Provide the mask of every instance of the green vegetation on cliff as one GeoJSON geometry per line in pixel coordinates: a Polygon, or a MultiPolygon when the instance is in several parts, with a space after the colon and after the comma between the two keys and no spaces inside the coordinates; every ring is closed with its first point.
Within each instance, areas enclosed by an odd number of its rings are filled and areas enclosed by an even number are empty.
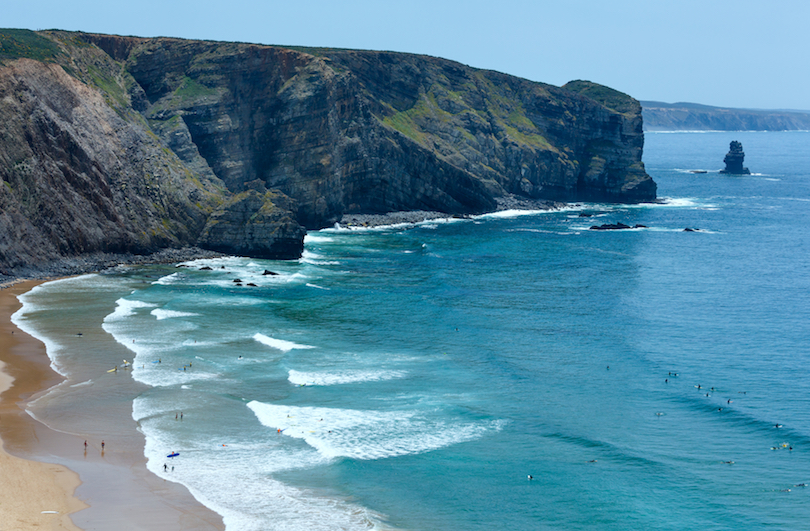
{"type": "Polygon", "coordinates": [[[388,52],[298,48],[160,38],[151,39],[52,31],[0,30],[0,91],[20,97],[4,99],[0,108],[5,129],[0,134],[0,207],[0,270],[98,251],[146,252],[164,247],[198,244],[217,251],[287,259],[300,255],[304,229],[329,226],[346,213],[380,213],[405,210],[429,210],[461,215],[494,210],[501,199],[638,202],[655,199],[655,185],[640,162],[643,140],[639,102],[612,89],[580,80],[558,88],[433,57],[388,52]],[[19,241],[14,234],[29,234],[27,241],[19,241]]]}
{"type": "Polygon", "coordinates": [[[12,60],[22,58],[26,58],[44,62],[52,62],[61,52],[59,45],[55,42],[48,38],[30,30],[18,29],[0,29],[0,60],[12,60]]]}
{"type": "Polygon", "coordinates": [[[563,88],[576,92],[593,100],[608,108],[623,114],[637,115],[641,108],[639,102],[628,95],[611,88],[588,81],[579,80],[575,80],[564,85],[563,88]]]}

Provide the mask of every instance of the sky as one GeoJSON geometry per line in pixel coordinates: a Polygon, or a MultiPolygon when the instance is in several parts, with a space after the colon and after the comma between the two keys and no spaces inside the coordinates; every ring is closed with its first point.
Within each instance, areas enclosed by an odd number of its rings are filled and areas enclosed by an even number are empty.
{"type": "Polygon", "coordinates": [[[158,36],[282,45],[316,46],[396,51],[431,55],[560,86],[571,80],[584,79],[610,86],[643,101],[690,102],[726,107],[772,109],[810,109],[810,0],[469,0],[138,0],[27,0],[0,7],[0,28],[55,29],[150,37],[158,36]]]}

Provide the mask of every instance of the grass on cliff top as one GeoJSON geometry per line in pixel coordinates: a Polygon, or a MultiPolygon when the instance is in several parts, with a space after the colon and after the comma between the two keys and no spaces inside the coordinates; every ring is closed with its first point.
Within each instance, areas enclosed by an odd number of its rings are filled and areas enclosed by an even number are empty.
{"type": "Polygon", "coordinates": [[[45,62],[53,61],[61,52],[60,48],[57,43],[30,30],[20,29],[0,29],[0,60],[8,59],[12,60],[22,58],[27,58],[45,62]]]}
{"type": "MultiPolygon", "coordinates": [[[[383,117],[382,122],[402,133],[409,138],[426,147],[431,145],[435,142],[446,143],[446,140],[440,140],[430,132],[433,127],[430,123],[443,123],[445,127],[452,127],[461,133],[460,138],[467,143],[475,143],[477,139],[462,125],[461,118],[468,113],[473,113],[479,116],[480,121],[487,122],[497,132],[497,136],[504,135],[516,143],[526,145],[536,149],[556,151],[539,129],[528,117],[519,100],[500,93],[497,87],[485,79],[486,90],[483,95],[484,107],[477,109],[470,106],[465,99],[463,92],[453,90],[448,86],[431,86],[426,94],[422,94],[411,108],[383,117]],[[459,110],[454,114],[444,110],[438,101],[437,90],[445,97],[454,101],[459,105],[459,110]]],[[[474,85],[468,90],[478,90],[474,85]]]]}
{"type": "Polygon", "coordinates": [[[588,81],[576,80],[565,84],[562,88],[578,93],[595,101],[608,108],[623,114],[640,112],[640,104],[630,96],[609,87],[588,81]]]}

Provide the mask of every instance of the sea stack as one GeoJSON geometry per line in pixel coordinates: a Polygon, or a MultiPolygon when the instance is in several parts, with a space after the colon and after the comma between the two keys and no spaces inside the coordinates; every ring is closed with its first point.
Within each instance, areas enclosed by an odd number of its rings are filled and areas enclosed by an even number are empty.
{"type": "Polygon", "coordinates": [[[724,162],[726,165],[725,169],[720,171],[720,173],[729,174],[735,174],[739,175],[750,174],[749,168],[743,167],[744,155],[742,144],[737,140],[731,142],[729,151],[725,157],[724,162]]]}

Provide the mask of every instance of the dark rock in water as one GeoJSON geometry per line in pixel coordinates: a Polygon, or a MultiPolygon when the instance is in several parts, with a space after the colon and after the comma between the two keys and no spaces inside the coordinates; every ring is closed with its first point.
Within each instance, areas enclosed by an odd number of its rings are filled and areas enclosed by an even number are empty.
{"type": "Polygon", "coordinates": [[[698,232],[701,230],[697,228],[692,228],[686,227],[688,228],[683,229],[683,232],[698,232]]]}
{"type": "Polygon", "coordinates": [[[279,274],[268,270],[265,270],[262,275],[265,276],[270,275],[274,276],[279,274]]]}
{"type": "Polygon", "coordinates": [[[233,282],[236,283],[241,283],[242,281],[243,280],[236,278],[238,279],[234,279],[233,282]]]}
{"type": "Polygon", "coordinates": [[[591,226],[589,230],[620,230],[631,229],[632,227],[621,222],[614,224],[606,224],[595,226],[591,226]]]}
{"type": "Polygon", "coordinates": [[[204,266],[199,269],[202,271],[208,271],[212,270],[212,268],[208,266],[204,266]]]}
{"type": "Polygon", "coordinates": [[[741,175],[750,174],[749,168],[743,167],[744,155],[742,144],[738,141],[732,141],[730,144],[730,149],[724,159],[726,165],[725,169],[720,171],[720,173],[741,175]]]}
{"type": "Polygon", "coordinates": [[[690,173],[697,174],[705,174],[709,172],[706,170],[690,170],[690,173]]]}
{"type": "Polygon", "coordinates": [[[632,227],[620,222],[615,224],[606,224],[595,226],[591,226],[589,230],[623,230],[632,229],[647,228],[647,226],[641,224],[637,224],[632,227]]]}
{"type": "Polygon", "coordinates": [[[578,217],[585,218],[592,217],[592,214],[583,213],[579,213],[578,217]]]}
{"type": "Polygon", "coordinates": [[[254,283],[247,283],[246,286],[253,287],[259,287],[254,283]]]}

